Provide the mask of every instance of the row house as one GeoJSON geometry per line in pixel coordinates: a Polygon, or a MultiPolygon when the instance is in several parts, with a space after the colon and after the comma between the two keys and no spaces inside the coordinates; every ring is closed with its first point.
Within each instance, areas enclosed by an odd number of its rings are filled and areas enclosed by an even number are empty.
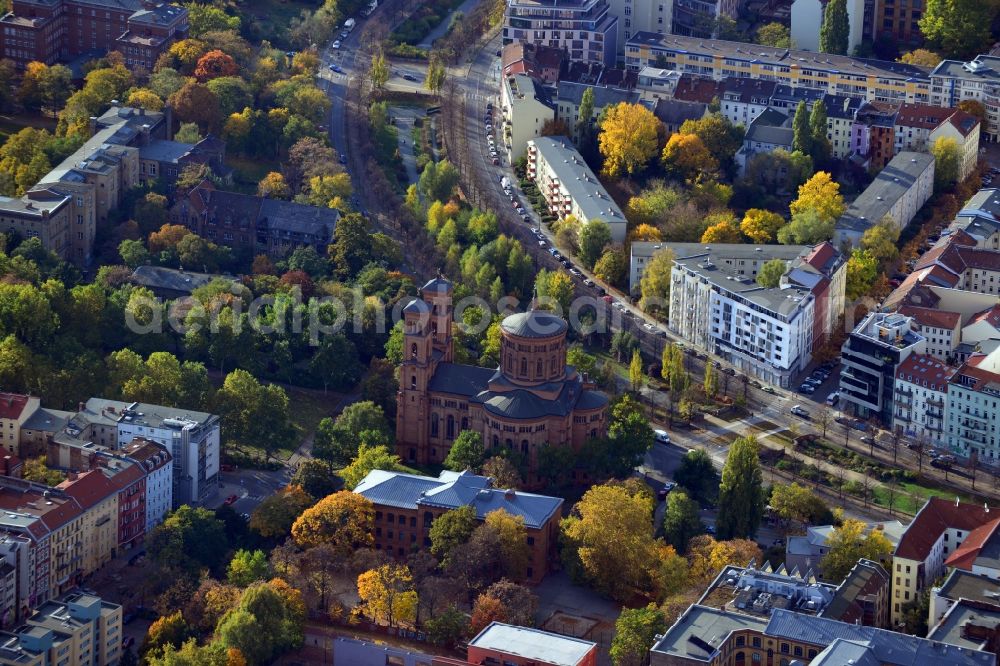
{"type": "Polygon", "coordinates": [[[954,107],[964,100],[974,100],[979,102],[986,108],[986,122],[982,131],[987,141],[997,142],[1000,123],[1000,57],[989,55],[980,55],[970,61],[950,60],[943,60],[930,73],[930,96],[929,103],[937,106],[954,107]]]}
{"type": "Polygon", "coordinates": [[[846,95],[871,101],[920,102],[952,107],[958,103],[938,103],[931,100],[931,78],[925,69],[902,63],[764,46],[739,42],[640,32],[626,42],[625,63],[627,67],[638,70],[647,66],[654,66],[721,81],[729,76],[777,82],[795,88],[809,88],[835,95],[846,95]]]}
{"type": "Polygon", "coordinates": [[[572,214],[583,226],[598,219],[608,224],[614,244],[625,242],[627,222],[624,214],[567,137],[541,137],[527,142],[527,177],[535,182],[553,215],[560,219],[572,214]]]}
{"type": "Polygon", "coordinates": [[[925,354],[912,354],[896,368],[892,425],[894,430],[929,446],[945,446],[946,440],[945,424],[949,381],[957,369],[925,354]]]}

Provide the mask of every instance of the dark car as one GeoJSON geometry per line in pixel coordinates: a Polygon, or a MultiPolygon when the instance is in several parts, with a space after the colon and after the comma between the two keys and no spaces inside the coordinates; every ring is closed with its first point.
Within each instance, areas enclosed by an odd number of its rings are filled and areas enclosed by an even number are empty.
{"type": "Polygon", "coordinates": [[[402,75],[402,78],[405,80],[414,82],[418,80],[412,75],[407,73],[402,75]]]}
{"type": "Polygon", "coordinates": [[[736,371],[732,368],[726,368],[722,371],[726,374],[731,376],[735,376],[736,375],[736,371]]]}
{"type": "Polygon", "coordinates": [[[236,494],[232,494],[225,499],[224,503],[227,507],[233,504],[239,499],[237,495],[236,494]]]}
{"type": "Polygon", "coordinates": [[[122,650],[127,649],[131,647],[135,642],[134,637],[130,636],[126,636],[122,641],[122,650]]]}

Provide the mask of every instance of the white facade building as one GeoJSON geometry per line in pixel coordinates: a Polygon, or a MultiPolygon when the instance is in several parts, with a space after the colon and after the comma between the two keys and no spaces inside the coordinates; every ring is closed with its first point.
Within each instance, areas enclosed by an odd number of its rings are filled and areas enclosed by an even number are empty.
{"type": "Polygon", "coordinates": [[[507,149],[509,162],[514,162],[525,154],[526,147],[529,140],[540,136],[545,122],[555,119],[556,107],[550,97],[549,91],[539,82],[524,73],[502,78],[500,104],[503,125],[501,142],[507,149]]]}
{"type": "Polygon", "coordinates": [[[561,219],[572,214],[584,225],[596,220],[601,220],[609,225],[613,243],[624,243],[626,235],[626,220],[624,214],[578,153],[570,140],[565,137],[541,137],[527,142],[527,176],[536,183],[551,212],[561,219]]]}
{"type": "Polygon", "coordinates": [[[896,368],[893,419],[893,430],[936,447],[947,445],[944,428],[948,399],[948,381],[957,369],[947,365],[932,356],[923,354],[912,354],[896,368]]]}
{"type": "Polygon", "coordinates": [[[792,376],[805,369],[811,359],[817,300],[811,290],[784,280],[780,287],[762,288],[750,274],[747,266],[729,267],[715,256],[725,252],[702,246],[699,251],[688,253],[669,244],[675,255],[671,279],[669,328],[687,341],[724,358],[741,371],[770,383],[786,387],[790,385],[792,376]]]}
{"type": "Polygon", "coordinates": [[[1000,125],[1000,57],[981,55],[971,61],[945,60],[938,64],[930,75],[931,90],[930,103],[937,106],[956,107],[959,102],[970,99],[977,100],[985,106],[987,116],[986,127],[981,129],[987,141],[997,141],[997,132],[1000,125]]]}
{"type": "Polygon", "coordinates": [[[609,0],[609,6],[610,14],[618,17],[618,31],[617,36],[618,54],[623,56],[625,43],[634,34],[640,31],[669,34],[671,30],[673,14],[673,0],[609,0]]]}
{"type": "MultiPolygon", "coordinates": [[[[820,28],[823,22],[823,15],[825,4],[817,0],[794,0],[791,6],[791,39],[797,49],[818,52],[820,44],[820,28]]],[[[848,46],[847,53],[853,53],[855,49],[863,41],[865,0],[847,0],[847,8],[849,29],[848,46]]]]}
{"type": "Polygon", "coordinates": [[[118,449],[125,448],[137,438],[148,439],[166,448],[172,457],[173,506],[198,503],[216,487],[220,466],[220,419],[216,415],[177,408],[93,398],[86,403],[87,413],[97,415],[115,424],[118,449]]]}
{"type": "Polygon", "coordinates": [[[619,17],[611,12],[607,0],[566,0],[558,4],[541,2],[537,0],[507,0],[502,31],[504,45],[518,42],[539,43],[565,50],[573,61],[599,62],[614,67],[619,50],[618,43],[619,17]]]}
{"type": "Polygon", "coordinates": [[[145,531],[148,535],[153,528],[161,523],[173,506],[173,475],[172,456],[164,446],[147,439],[136,439],[123,449],[122,454],[142,468],[145,475],[145,531]]]}
{"type": "Polygon", "coordinates": [[[1000,463],[1000,396],[1000,350],[995,349],[989,354],[975,353],[951,378],[948,389],[947,432],[948,448],[957,455],[967,459],[974,455],[983,463],[994,466],[1000,463]]]}

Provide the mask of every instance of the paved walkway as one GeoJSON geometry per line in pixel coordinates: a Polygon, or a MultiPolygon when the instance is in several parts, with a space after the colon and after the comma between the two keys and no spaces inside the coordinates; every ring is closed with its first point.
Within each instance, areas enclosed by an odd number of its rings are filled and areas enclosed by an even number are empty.
{"type": "Polygon", "coordinates": [[[450,13],[427,35],[423,41],[418,44],[418,47],[424,49],[431,49],[436,40],[445,35],[452,21],[454,16],[460,12],[465,16],[482,0],[466,0],[461,5],[450,13]]]}
{"type": "Polygon", "coordinates": [[[396,121],[398,147],[403,165],[407,174],[408,184],[416,184],[419,179],[416,164],[415,148],[413,144],[412,129],[419,112],[413,109],[404,107],[390,107],[390,114],[396,121]]]}

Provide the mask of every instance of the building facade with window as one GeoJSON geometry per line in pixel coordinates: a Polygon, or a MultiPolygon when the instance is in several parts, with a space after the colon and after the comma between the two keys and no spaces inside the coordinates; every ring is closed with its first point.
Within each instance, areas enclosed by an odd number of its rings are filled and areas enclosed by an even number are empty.
{"type": "Polygon", "coordinates": [[[618,53],[619,18],[610,11],[608,0],[569,0],[557,4],[531,0],[511,0],[506,3],[502,33],[503,44],[520,43],[532,43],[561,49],[568,53],[570,59],[576,61],[598,62],[610,66],[614,66],[618,53]]]}
{"type": "MultiPolygon", "coordinates": [[[[825,93],[863,98],[870,101],[923,102],[937,103],[931,100],[931,81],[927,71],[918,67],[901,63],[770,47],[746,43],[643,32],[635,34],[626,44],[625,65],[633,69],[655,66],[721,81],[730,76],[772,81],[798,88],[809,88],[825,93]]],[[[938,105],[954,106],[957,102],[938,105]]]]}
{"type": "Polygon", "coordinates": [[[945,427],[948,399],[948,382],[956,370],[928,354],[911,354],[896,370],[894,396],[893,429],[930,446],[945,446],[947,442],[945,427]]]}
{"type": "Polygon", "coordinates": [[[488,514],[498,510],[524,519],[529,558],[520,577],[532,583],[539,583],[558,560],[557,547],[563,499],[493,487],[491,478],[475,475],[468,471],[461,472],[443,471],[438,478],[378,470],[373,470],[353,490],[370,500],[375,507],[374,538],[375,548],[396,557],[405,557],[411,553],[430,549],[430,531],[433,521],[445,512],[467,506],[475,508],[477,520],[483,521],[488,514]]]}
{"type": "Polygon", "coordinates": [[[151,72],[157,59],[174,41],[186,38],[189,32],[188,11],[181,6],[150,0],[14,0],[11,11],[0,19],[0,54],[23,69],[29,62],[38,61],[49,65],[91,52],[105,53],[111,51],[121,52],[130,68],[139,67],[151,72]]]}
{"type": "Polygon", "coordinates": [[[539,451],[547,445],[579,451],[588,439],[606,435],[608,399],[590,379],[566,364],[567,322],[547,312],[535,310],[506,317],[501,324],[500,367],[488,368],[454,363],[452,329],[453,320],[452,283],[439,277],[424,285],[420,295],[403,308],[404,357],[400,370],[400,386],[397,396],[396,439],[397,454],[405,460],[422,464],[443,462],[459,433],[467,429],[481,434],[487,451],[516,450],[525,462],[528,486],[539,485],[537,472],[539,451]]]}

